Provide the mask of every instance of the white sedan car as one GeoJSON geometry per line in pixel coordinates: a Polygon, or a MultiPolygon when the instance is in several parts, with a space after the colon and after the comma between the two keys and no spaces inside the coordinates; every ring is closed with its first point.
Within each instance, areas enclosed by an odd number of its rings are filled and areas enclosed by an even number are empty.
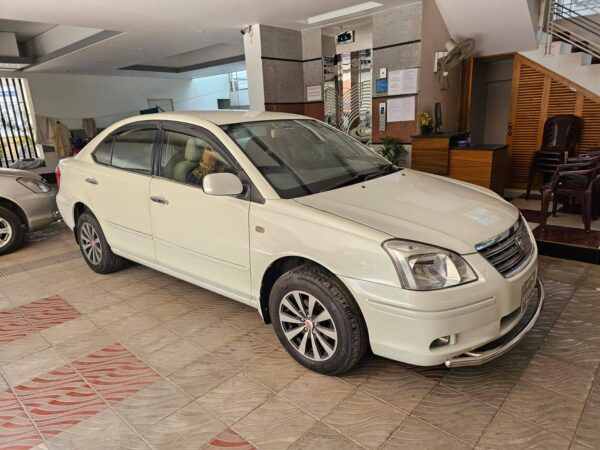
{"type": "Polygon", "coordinates": [[[61,161],[59,168],[60,189],[57,200],[64,221],[73,230],[87,264],[96,272],[109,273],[120,269],[124,257],[257,308],[265,322],[272,323],[281,343],[300,364],[322,373],[339,374],[352,368],[369,347],[374,354],[411,364],[459,366],[480,364],[503,354],[519,342],[537,321],[545,297],[537,275],[537,249],[530,230],[516,208],[489,190],[449,179],[396,167],[344,133],[307,117],[280,113],[218,111],[164,113],[126,119],[104,130],[74,158],[61,161]]]}

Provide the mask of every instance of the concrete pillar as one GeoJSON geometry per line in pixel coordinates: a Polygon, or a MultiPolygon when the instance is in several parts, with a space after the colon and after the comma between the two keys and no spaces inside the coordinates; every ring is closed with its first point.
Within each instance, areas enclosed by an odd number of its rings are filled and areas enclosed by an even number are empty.
{"type": "Polygon", "coordinates": [[[265,98],[264,87],[263,68],[260,25],[256,24],[249,27],[243,37],[245,57],[247,75],[248,79],[249,106],[250,110],[265,111],[265,98]]]}

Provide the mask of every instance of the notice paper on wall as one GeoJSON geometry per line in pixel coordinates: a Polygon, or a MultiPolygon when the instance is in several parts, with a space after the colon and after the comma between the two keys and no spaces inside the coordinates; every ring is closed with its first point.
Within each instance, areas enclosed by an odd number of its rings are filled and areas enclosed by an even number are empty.
{"type": "Polygon", "coordinates": [[[308,102],[315,101],[321,101],[322,99],[322,92],[321,85],[314,85],[310,86],[306,86],[306,98],[308,102]]]}
{"type": "Polygon", "coordinates": [[[414,95],[409,97],[406,97],[390,99],[387,100],[387,122],[394,122],[411,121],[415,120],[415,99],[414,95]]]}
{"type": "Polygon", "coordinates": [[[388,72],[388,95],[395,95],[416,94],[418,90],[418,75],[419,69],[415,67],[414,69],[398,70],[388,72]]]}

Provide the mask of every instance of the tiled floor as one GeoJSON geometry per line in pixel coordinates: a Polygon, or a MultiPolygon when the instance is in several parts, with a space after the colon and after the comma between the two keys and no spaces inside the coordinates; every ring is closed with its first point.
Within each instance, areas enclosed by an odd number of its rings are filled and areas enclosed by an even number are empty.
{"type": "Polygon", "coordinates": [[[542,257],[539,268],[548,292],[547,306],[534,330],[520,346],[502,358],[482,367],[454,369],[413,367],[370,356],[344,377],[326,377],[304,370],[283,351],[269,326],[263,324],[255,310],[136,264],[108,277],[94,274],[83,262],[70,235],[60,225],[34,236],[22,250],[0,258],[0,448],[103,449],[117,448],[304,449],[447,448],[600,448],[600,266],[542,257]]]}
{"type": "MultiPolygon", "coordinates": [[[[511,191],[507,191],[507,195],[513,205],[519,208],[521,212],[532,228],[535,236],[538,241],[562,244],[584,248],[593,249],[600,253],[600,220],[592,220],[591,225],[591,229],[588,233],[584,230],[584,226],[581,215],[576,207],[566,208],[560,204],[556,216],[548,215],[546,227],[541,227],[541,196],[538,194],[532,194],[530,200],[525,199],[525,193],[517,190],[511,191]]],[[[551,212],[551,206],[549,212],[551,212]]]]}

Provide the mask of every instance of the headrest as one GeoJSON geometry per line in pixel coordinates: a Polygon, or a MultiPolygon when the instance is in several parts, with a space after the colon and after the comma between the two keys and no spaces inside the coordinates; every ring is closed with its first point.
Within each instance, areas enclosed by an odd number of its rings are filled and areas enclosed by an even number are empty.
{"type": "Polygon", "coordinates": [[[190,161],[196,162],[200,161],[202,156],[203,148],[198,145],[197,139],[191,137],[186,141],[185,154],[185,160],[190,161]]]}

